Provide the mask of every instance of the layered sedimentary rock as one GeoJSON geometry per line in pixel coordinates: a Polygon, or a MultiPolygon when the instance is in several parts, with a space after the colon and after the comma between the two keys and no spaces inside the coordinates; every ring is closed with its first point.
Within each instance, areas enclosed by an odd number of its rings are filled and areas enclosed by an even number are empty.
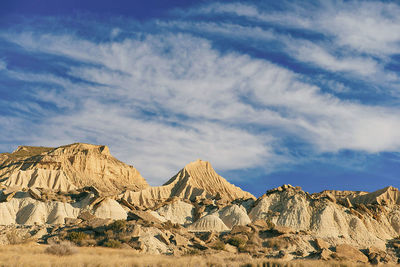
{"type": "Polygon", "coordinates": [[[12,153],[5,153],[0,155],[0,178],[4,186],[40,187],[55,190],[67,191],[76,188],[81,188],[87,186],[94,186],[101,191],[108,193],[115,193],[125,189],[136,191],[149,187],[147,183],[137,170],[133,167],[118,160],[111,155],[107,146],[102,146],[78,143],[55,148],[51,148],[20,146],[17,150],[12,153]]]}
{"type": "Polygon", "coordinates": [[[377,263],[397,262],[400,248],[400,193],[398,189],[390,186],[373,192],[328,190],[318,193],[310,194],[297,187],[286,185],[269,190],[257,200],[250,194],[233,185],[217,174],[208,162],[199,160],[189,164],[162,186],[150,188],[136,169],[119,161],[110,155],[107,147],[84,144],[73,144],[56,148],[38,147],[20,147],[12,153],[0,153],[0,243],[7,243],[7,229],[16,224],[20,225],[17,229],[30,229],[28,233],[34,239],[49,243],[64,238],[71,240],[70,232],[81,231],[89,238],[88,245],[107,245],[107,239],[114,240],[112,244],[125,243],[126,246],[145,253],[161,253],[170,254],[211,252],[223,249],[232,253],[243,252],[256,257],[280,258],[288,260],[293,258],[304,259],[316,258],[377,263]]]}
{"type": "Polygon", "coordinates": [[[351,199],[355,207],[347,207],[344,203],[338,202],[333,199],[320,194],[316,197],[308,194],[301,190],[291,187],[286,187],[287,189],[273,190],[259,198],[255,204],[254,208],[250,211],[249,216],[252,221],[263,220],[271,222],[277,225],[290,227],[297,230],[309,231],[317,237],[335,239],[343,239],[347,242],[365,246],[375,245],[380,248],[384,248],[387,240],[395,237],[400,234],[400,207],[396,205],[390,206],[379,205],[376,199],[383,195],[387,199],[395,202],[393,197],[397,195],[393,189],[384,189],[368,194],[363,194],[357,198],[351,199]]]}
{"type": "Polygon", "coordinates": [[[182,199],[193,200],[197,198],[221,198],[230,201],[237,199],[256,199],[253,195],[228,182],[227,180],[216,173],[209,162],[200,160],[198,160],[188,164],[172,178],[162,186],[158,187],[151,187],[139,192],[126,191],[121,197],[135,205],[149,207],[153,206],[160,201],[166,200],[170,198],[175,197],[182,199]]]}

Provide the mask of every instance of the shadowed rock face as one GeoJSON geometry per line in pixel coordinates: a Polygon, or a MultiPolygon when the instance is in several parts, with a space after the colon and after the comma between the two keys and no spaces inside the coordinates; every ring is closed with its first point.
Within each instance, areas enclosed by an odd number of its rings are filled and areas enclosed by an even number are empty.
{"type": "Polygon", "coordinates": [[[89,186],[95,186],[101,191],[109,193],[115,193],[125,189],[136,191],[149,187],[147,183],[137,170],[133,167],[118,160],[111,155],[107,146],[101,146],[79,143],[53,148],[48,148],[21,146],[17,150],[10,154],[1,154],[0,159],[0,178],[5,186],[40,187],[55,190],[67,191],[71,189],[89,186]]]}

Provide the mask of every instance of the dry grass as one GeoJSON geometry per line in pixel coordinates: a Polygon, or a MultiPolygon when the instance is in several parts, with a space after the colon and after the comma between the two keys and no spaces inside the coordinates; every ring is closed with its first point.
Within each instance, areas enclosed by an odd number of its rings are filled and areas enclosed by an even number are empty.
{"type": "Polygon", "coordinates": [[[52,244],[45,249],[45,252],[49,254],[60,256],[65,256],[72,255],[78,253],[78,251],[76,247],[70,242],[66,241],[64,241],[60,243],[56,243],[52,244]]]}
{"type": "Polygon", "coordinates": [[[145,266],[265,266],[284,267],[329,266],[333,267],[360,266],[366,265],[356,265],[341,263],[332,263],[311,261],[285,262],[276,261],[267,263],[265,259],[251,259],[247,256],[227,254],[222,252],[208,256],[185,256],[179,257],[169,256],[139,255],[135,250],[129,249],[114,249],[98,247],[83,247],[77,248],[79,253],[72,255],[59,256],[46,253],[49,246],[32,243],[28,245],[14,245],[0,246],[0,267],[14,266],[19,267],[37,267],[41,266],[46,267],[73,267],[104,267],[112,266],[116,267],[145,266]]]}

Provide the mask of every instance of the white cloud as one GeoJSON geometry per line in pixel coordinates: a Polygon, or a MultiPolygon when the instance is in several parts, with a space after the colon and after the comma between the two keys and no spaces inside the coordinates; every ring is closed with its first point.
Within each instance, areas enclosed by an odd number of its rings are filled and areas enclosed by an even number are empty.
{"type": "MultiPolygon", "coordinates": [[[[142,40],[126,39],[122,41],[99,44],[66,35],[22,34],[9,35],[9,40],[36,52],[54,53],[86,62],[95,62],[103,67],[70,66],[69,75],[101,85],[97,86],[77,83],[53,74],[42,74],[11,72],[12,77],[22,80],[48,82],[63,86],[63,90],[55,91],[51,86],[40,88],[40,98],[64,109],[64,113],[44,114],[41,122],[28,133],[22,134],[21,127],[24,123],[10,125],[12,120],[5,118],[9,126],[18,129],[20,136],[41,145],[54,145],[79,141],[93,141],[110,145],[112,152],[126,161],[132,162],[153,185],[164,181],[189,161],[198,158],[210,160],[217,169],[230,170],[263,166],[270,166],[288,159],[280,158],[276,153],[283,151],[283,138],[288,136],[307,143],[317,152],[336,152],[342,149],[349,149],[373,152],[400,150],[400,111],[395,108],[376,107],[343,100],[321,91],[318,87],[304,82],[301,76],[267,61],[236,53],[221,53],[214,49],[209,41],[188,35],[178,34],[147,35],[142,40]]],[[[323,54],[326,58],[322,61],[332,61],[329,65],[345,71],[350,63],[330,58],[323,54]]],[[[359,70],[368,72],[368,65],[359,70]]]]}
{"type": "MultiPolygon", "coordinates": [[[[192,26],[201,30],[220,32],[228,35],[227,31],[231,30],[230,36],[238,36],[238,29],[242,35],[263,41],[266,37],[280,42],[289,50],[285,51],[291,56],[303,62],[309,63],[333,72],[342,72],[347,75],[351,74],[355,78],[383,84],[389,88],[397,88],[399,80],[398,74],[385,68],[385,64],[391,60],[387,57],[400,52],[400,9],[399,5],[392,3],[349,1],[320,1],[311,3],[293,4],[286,3],[284,11],[276,11],[260,3],[256,5],[250,5],[239,3],[212,3],[186,12],[186,16],[201,14],[205,15],[228,14],[246,18],[250,21],[256,21],[269,23],[290,29],[303,30],[319,34],[328,40],[315,40],[311,42],[299,37],[292,37],[287,34],[271,34],[270,26],[265,26],[268,30],[257,27],[247,26],[252,24],[248,22],[243,22],[243,26],[228,27],[224,24],[215,23],[212,28],[206,29],[200,22],[192,26]]],[[[238,19],[236,23],[242,23],[238,19]]]]}
{"type": "Polygon", "coordinates": [[[215,3],[211,4],[185,12],[186,15],[201,14],[231,14],[265,22],[274,23],[298,29],[305,29],[332,36],[339,45],[351,47],[353,49],[366,53],[378,55],[385,55],[398,53],[400,49],[399,43],[400,39],[400,6],[395,3],[385,3],[374,1],[317,1],[313,3],[287,4],[284,11],[277,11],[255,5],[250,5],[239,3],[215,3]]]}

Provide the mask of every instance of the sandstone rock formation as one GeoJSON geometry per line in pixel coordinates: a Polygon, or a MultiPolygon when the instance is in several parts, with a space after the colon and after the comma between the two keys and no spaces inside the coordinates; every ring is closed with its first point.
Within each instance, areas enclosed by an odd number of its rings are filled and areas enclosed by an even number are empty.
{"type": "MultiPolygon", "coordinates": [[[[380,248],[385,248],[387,240],[399,235],[399,225],[400,207],[374,206],[368,208],[364,205],[369,203],[371,198],[367,198],[365,204],[361,204],[354,208],[349,208],[321,195],[318,197],[310,195],[300,190],[288,187],[287,189],[277,190],[264,195],[258,199],[254,207],[249,214],[252,221],[259,220],[266,220],[278,225],[287,226],[294,229],[312,232],[317,237],[339,240],[344,239],[351,244],[359,246],[369,246],[374,245],[380,248]]],[[[378,193],[371,193],[371,195],[381,195],[381,190],[377,190],[378,193]]]]}
{"type": "Polygon", "coordinates": [[[151,187],[137,192],[127,191],[120,197],[135,205],[150,207],[154,206],[158,202],[166,200],[173,197],[177,197],[181,199],[194,200],[197,198],[211,198],[216,197],[231,201],[237,199],[256,199],[253,195],[231,184],[222,177],[217,174],[208,161],[197,160],[188,164],[172,178],[162,186],[158,187],[151,187]]]}
{"type": "Polygon", "coordinates": [[[195,231],[218,231],[216,232],[224,231],[228,231],[229,229],[224,223],[217,215],[213,214],[209,214],[201,218],[194,223],[188,226],[188,229],[195,231]]]}
{"type": "Polygon", "coordinates": [[[49,148],[22,146],[12,153],[6,153],[0,154],[0,178],[5,186],[19,185],[25,187],[41,187],[55,190],[68,191],[75,188],[79,188],[87,186],[94,186],[106,193],[115,192],[125,189],[137,191],[148,187],[148,184],[136,169],[118,160],[111,155],[107,146],[101,146],[78,143],[54,148],[49,148]]]}
{"type": "Polygon", "coordinates": [[[84,144],[73,144],[56,148],[36,147],[20,147],[12,153],[0,153],[0,243],[5,244],[19,242],[24,239],[50,243],[68,240],[82,246],[103,246],[131,248],[141,253],[181,255],[198,254],[208,256],[218,253],[249,255],[253,257],[285,260],[306,259],[339,260],[378,264],[383,263],[396,263],[400,258],[400,191],[392,186],[373,192],[328,190],[318,193],[310,194],[297,187],[286,185],[270,190],[256,200],[254,196],[233,185],[217,174],[208,162],[199,160],[187,165],[161,187],[149,187],[136,169],[119,161],[110,155],[107,147],[84,144]]]}

